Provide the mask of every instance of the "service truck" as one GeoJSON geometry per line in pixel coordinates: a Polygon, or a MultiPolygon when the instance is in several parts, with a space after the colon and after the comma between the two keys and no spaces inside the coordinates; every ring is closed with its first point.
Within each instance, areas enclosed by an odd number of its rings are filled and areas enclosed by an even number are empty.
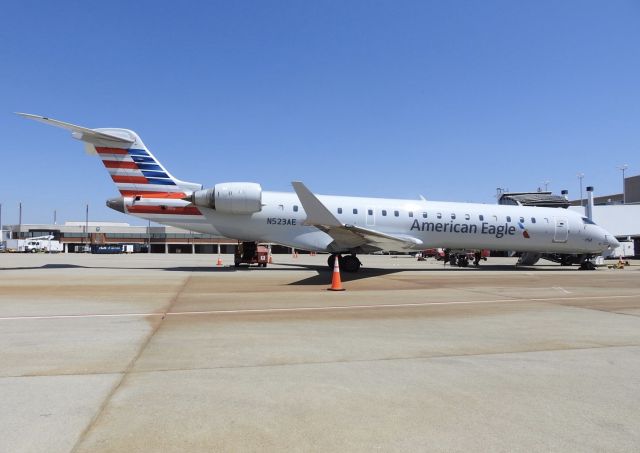
{"type": "Polygon", "coordinates": [[[24,239],[9,239],[5,241],[6,245],[6,250],[10,251],[31,253],[42,252],[57,253],[63,251],[63,246],[60,241],[53,239],[53,236],[39,236],[41,237],[36,237],[24,239]]]}

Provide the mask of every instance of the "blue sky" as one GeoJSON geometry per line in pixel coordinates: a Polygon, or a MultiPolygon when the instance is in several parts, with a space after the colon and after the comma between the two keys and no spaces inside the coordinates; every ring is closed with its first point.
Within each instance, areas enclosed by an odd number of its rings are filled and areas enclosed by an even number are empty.
{"type": "Polygon", "coordinates": [[[136,130],[159,160],[177,177],[210,185],[223,181],[256,181],[266,190],[290,190],[290,180],[303,180],[317,193],[392,197],[483,202],[493,202],[497,186],[515,191],[536,190],[546,179],[554,192],[567,188],[573,198],[579,195],[578,171],[599,195],[621,192],[621,174],[616,165],[629,164],[627,175],[640,174],[640,3],[636,1],[318,1],[138,2],[48,1],[4,2],[0,25],[0,131],[2,135],[0,189],[3,223],[17,223],[18,201],[24,202],[24,223],[50,222],[56,208],[59,221],[84,219],[84,204],[89,203],[91,220],[136,221],[106,208],[103,201],[118,194],[98,159],[85,155],[80,144],[63,131],[19,118],[11,112],[21,111],[39,114],[90,127],[124,127],[136,130]]]}

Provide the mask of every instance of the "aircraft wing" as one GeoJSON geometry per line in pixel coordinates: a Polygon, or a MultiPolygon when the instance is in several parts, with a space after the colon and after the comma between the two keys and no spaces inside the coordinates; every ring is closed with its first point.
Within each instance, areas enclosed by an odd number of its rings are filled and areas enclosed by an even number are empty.
{"type": "Polygon", "coordinates": [[[327,208],[302,182],[294,181],[292,185],[307,215],[304,224],[314,226],[332,237],[335,241],[329,246],[336,251],[343,251],[362,247],[383,250],[410,250],[423,243],[419,239],[406,235],[393,235],[354,225],[344,224],[331,213],[327,208]]]}
{"type": "Polygon", "coordinates": [[[122,144],[130,145],[134,143],[134,141],[120,136],[114,135],[83,127],[37,115],[17,112],[17,114],[23,117],[68,130],[72,132],[72,136],[77,139],[88,142],[92,142],[95,140],[105,140],[110,142],[114,142],[122,144]]]}

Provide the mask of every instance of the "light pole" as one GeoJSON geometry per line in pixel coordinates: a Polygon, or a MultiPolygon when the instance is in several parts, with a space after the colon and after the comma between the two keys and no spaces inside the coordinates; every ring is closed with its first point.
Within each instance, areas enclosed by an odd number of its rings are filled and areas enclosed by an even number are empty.
{"type": "Polygon", "coordinates": [[[583,201],[583,183],[584,173],[578,173],[577,176],[579,178],[580,184],[580,206],[582,207],[584,206],[583,201]]]}
{"type": "Polygon", "coordinates": [[[86,206],[85,215],[85,238],[87,242],[85,246],[85,250],[83,251],[87,252],[87,247],[90,246],[89,234],[88,229],[88,223],[89,209],[89,205],[87,202],[86,206]]]}
{"type": "Polygon", "coordinates": [[[545,192],[548,191],[548,186],[551,182],[551,180],[546,180],[541,183],[544,184],[545,190],[544,188],[545,192]]]}
{"type": "Polygon", "coordinates": [[[623,189],[622,193],[623,197],[623,204],[626,204],[625,182],[625,172],[628,167],[628,164],[624,164],[621,166],[617,167],[622,173],[622,181],[623,189]]]}
{"type": "Polygon", "coordinates": [[[17,239],[20,239],[21,234],[22,222],[22,204],[23,203],[19,202],[19,226],[18,230],[17,239]]]}

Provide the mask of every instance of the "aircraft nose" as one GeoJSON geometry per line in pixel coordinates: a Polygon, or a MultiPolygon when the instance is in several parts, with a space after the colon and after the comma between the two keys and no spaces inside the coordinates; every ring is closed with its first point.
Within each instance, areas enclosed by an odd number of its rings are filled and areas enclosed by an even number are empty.
{"type": "Polygon", "coordinates": [[[607,243],[608,241],[609,246],[612,250],[615,249],[620,246],[620,244],[618,240],[613,236],[610,234],[605,234],[605,239],[607,243]]]}
{"type": "Polygon", "coordinates": [[[619,241],[610,232],[603,228],[599,226],[600,232],[600,237],[603,245],[607,246],[609,250],[613,250],[620,246],[619,241]]]}

